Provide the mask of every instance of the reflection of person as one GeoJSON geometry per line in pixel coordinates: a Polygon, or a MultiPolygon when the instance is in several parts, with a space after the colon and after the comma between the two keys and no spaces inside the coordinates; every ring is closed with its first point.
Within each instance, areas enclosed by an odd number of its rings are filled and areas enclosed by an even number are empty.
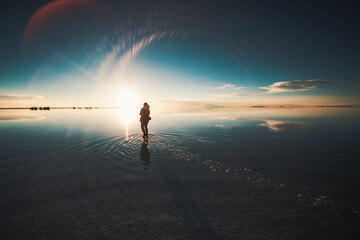
{"type": "Polygon", "coordinates": [[[140,116],[141,128],[143,133],[143,137],[147,137],[148,135],[148,128],[147,126],[150,119],[151,121],[150,112],[150,107],[146,101],[143,105],[143,107],[140,112],[141,118],[140,116]]]}
{"type": "Polygon", "coordinates": [[[142,144],[140,152],[140,158],[142,162],[142,164],[146,165],[145,166],[144,168],[145,170],[149,169],[146,167],[150,166],[150,160],[151,154],[149,148],[149,147],[146,140],[142,143],[142,144]]]}

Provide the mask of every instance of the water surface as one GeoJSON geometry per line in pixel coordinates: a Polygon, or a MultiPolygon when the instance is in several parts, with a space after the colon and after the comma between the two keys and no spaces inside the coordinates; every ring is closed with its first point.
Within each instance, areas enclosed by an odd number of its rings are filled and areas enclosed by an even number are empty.
{"type": "Polygon", "coordinates": [[[47,111],[9,110],[0,112],[0,189],[1,193],[0,204],[1,234],[7,238],[12,239],[106,238],[111,239],[151,238],[170,239],[305,239],[356,239],[359,235],[360,186],[359,113],[357,109],[284,109],[280,110],[258,109],[177,115],[154,113],[149,125],[151,135],[146,141],[141,137],[137,110],[111,109],[91,110],[55,110],[47,111]]]}

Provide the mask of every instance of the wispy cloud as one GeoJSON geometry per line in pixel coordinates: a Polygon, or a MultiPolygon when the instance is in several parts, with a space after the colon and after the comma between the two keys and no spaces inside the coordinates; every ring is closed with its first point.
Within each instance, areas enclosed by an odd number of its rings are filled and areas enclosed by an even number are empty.
{"type": "Polygon", "coordinates": [[[245,119],[244,117],[240,117],[228,116],[217,116],[215,117],[211,117],[208,119],[213,120],[224,120],[233,121],[241,119],[245,119]]]}
{"type": "Polygon", "coordinates": [[[41,96],[22,95],[8,94],[0,94],[0,102],[10,102],[19,101],[36,100],[43,99],[43,97],[41,96]]]}
{"type": "Polygon", "coordinates": [[[316,88],[317,86],[329,83],[329,81],[318,79],[313,79],[309,80],[302,80],[286,81],[276,82],[266,87],[259,87],[259,89],[264,89],[268,91],[264,93],[255,94],[253,95],[273,94],[285,92],[306,91],[312,90],[316,88]]]}
{"type": "MultiPolygon", "coordinates": [[[[313,79],[309,80],[302,80],[286,81],[276,82],[268,86],[264,87],[259,87],[259,89],[262,89],[267,90],[266,92],[249,94],[232,93],[222,94],[212,94],[209,96],[220,98],[238,97],[247,96],[260,96],[264,95],[281,93],[285,92],[289,92],[308,91],[315,89],[318,85],[328,84],[330,81],[318,79],[313,79]]],[[[229,88],[230,90],[230,87],[235,85],[227,84],[217,88],[218,89],[224,89],[229,88]]],[[[239,89],[241,88],[240,86],[239,89]]]]}
{"type": "Polygon", "coordinates": [[[227,98],[232,97],[247,96],[242,94],[236,93],[230,93],[228,94],[210,94],[211,97],[220,98],[227,98]]]}
{"type": "Polygon", "coordinates": [[[109,53],[107,55],[100,65],[96,71],[96,75],[97,79],[101,80],[106,79],[114,80],[118,81],[121,77],[124,71],[129,65],[132,61],[141,51],[155,40],[157,40],[170,33],[166,32],[158,32],[160,33],[155,33],[143,38],[137,42],[132,45],[130,49],[129,49],[124,52],[124,46],[120,44],[114,47],[112,51],[109,53]]]}
{"type": "Polygon", "coordinates": [[[226,108],[227,106],[222,105],[211,102],[199,100],[163,100],[159,102],[159,106],[162,110],[162,113],[193,113],[204,112],[213,111],[213,110],[226,108]]]}
{"type": "Polygon", "coordinates": [[[241,89],[245,87],[238,87],[232,84],[226,84],[218,87],[215,87],[215,89],[220,89],[218,90],[227,89],[241,89]]]}

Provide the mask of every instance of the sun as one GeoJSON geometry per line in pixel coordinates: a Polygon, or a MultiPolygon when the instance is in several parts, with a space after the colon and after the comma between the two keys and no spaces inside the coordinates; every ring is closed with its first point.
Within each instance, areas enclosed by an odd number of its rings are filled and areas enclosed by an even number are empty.
{"type": "Polygon", "coordinates": [[[133,108],[137,106],[137,99],[136,95],[133,91],[126,89],[123,90],[122,89],[118,95],[117,94],[116,102],[117,106],[123,108],[133,108]]]}

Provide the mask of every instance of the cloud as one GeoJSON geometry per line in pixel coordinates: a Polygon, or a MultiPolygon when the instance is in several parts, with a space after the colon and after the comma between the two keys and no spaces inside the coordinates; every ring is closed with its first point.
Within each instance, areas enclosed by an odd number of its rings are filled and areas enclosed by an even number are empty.
{"type": "Polygon", "coordinates": [[[218,90],[227,89],[241,89],[245,87],[236,87],[235,85],[231,84],[226,84],[224,85],[223,85],[219,87],[215,87],[215,89],[220,89],[218,90]]]}
{"type": "Polygon", "coordinates": [[[238,93],[230,93],[228,94],[210,94],[211,97],[222,98],[235,97],[244,96],[246,96],[238,93]]]}
{"type": "MultiPolygon", "coordinates": [[[[249,94],[232,93],[224,94],[212,94],[209,96],[220,98],[238,97],[247,96],[260,96],[264,95],[280,93],[284,92],[288,92],[307,91],[315,89],[316,87],[320,85],[329,83],[331,81],[316,79],[313,79],[309,80],[302,80],[286,81],[276,82],[266,87],[259,87],[259,89],[264,89],[268,92],[249,94]]],[[[223,89],[230,88],[235,85],[229,84],[227,84],[217,88],[218,89],[223,89]]],[[[242,87],[237,87],[239,88],[232,88],[235,89],[239,89],[242,87]]]]}
{"type": "Polygon", "coordinates": [[[0,94],[0,102],[10,102],[21,101],[36,100],[43,99],[43,97],[41,96],[35,96],[25,95],[5,94],[0,94]]]}
{"type": "MultiPolygon", "coordinates": [[[[247,96],[258,96],[286,92],[290,92],[307,91],[315,89],[316,87],[320,85],[329,83],[330,81],[323,80],[319,79],[313,79],[309,80],[302,80],[286,81],[276,82],[266,87],[259,87],[259,89],[264,89],[268,91],[262,93],[248,94],[233,93],[223,94],[214,94],[210,95],[213,97],[222,98],[236,97],[247,96]]],[[[234,85],[230,84],[226,84],[215,89],[239,89],[242,87],[235,87],[234,85]]]]}
{"type": "Polygon", "coordinates": [[[329,83],[329,81],[317,79],[313,79],[309,80],[302,80],[288,81],[276,82],[266,87],[259,87],[259,89],[264,89],[268,91],[264,93],[254,94],[252,95],[276,94],[277,93],[288,92],[303,91],[307,91],[315,89],[316,87],[320,85],[329,83]]]}
{"type": "Polygon", "coordinates": [[[159,107],[163,110],[160,112],[165,113],[195,113],[213,111],[213,110],[226,108],[227,106],[212,103],[212,102],[203,101],[199,100],[163,100],[159,102],[160,106],[159,107]]]}
{"type": "Polygon", "coordinates": [[[117,81],[121,78],[124,71],[130,64],[135,57],[145,48],[153,42],[153,41],[158,40],[165,36],[174,34],[171,32],[163,31],[165,32],[160,32],[154,33],[147,37],[143,38],[137,42],[133,43],[131,47],[125,51],[124,43],[116,45],[111,52],[109,52],[99,66],[96,71],[96,78],[101,80],[104,79],[108,79],[112,80],[117,81]]]}

